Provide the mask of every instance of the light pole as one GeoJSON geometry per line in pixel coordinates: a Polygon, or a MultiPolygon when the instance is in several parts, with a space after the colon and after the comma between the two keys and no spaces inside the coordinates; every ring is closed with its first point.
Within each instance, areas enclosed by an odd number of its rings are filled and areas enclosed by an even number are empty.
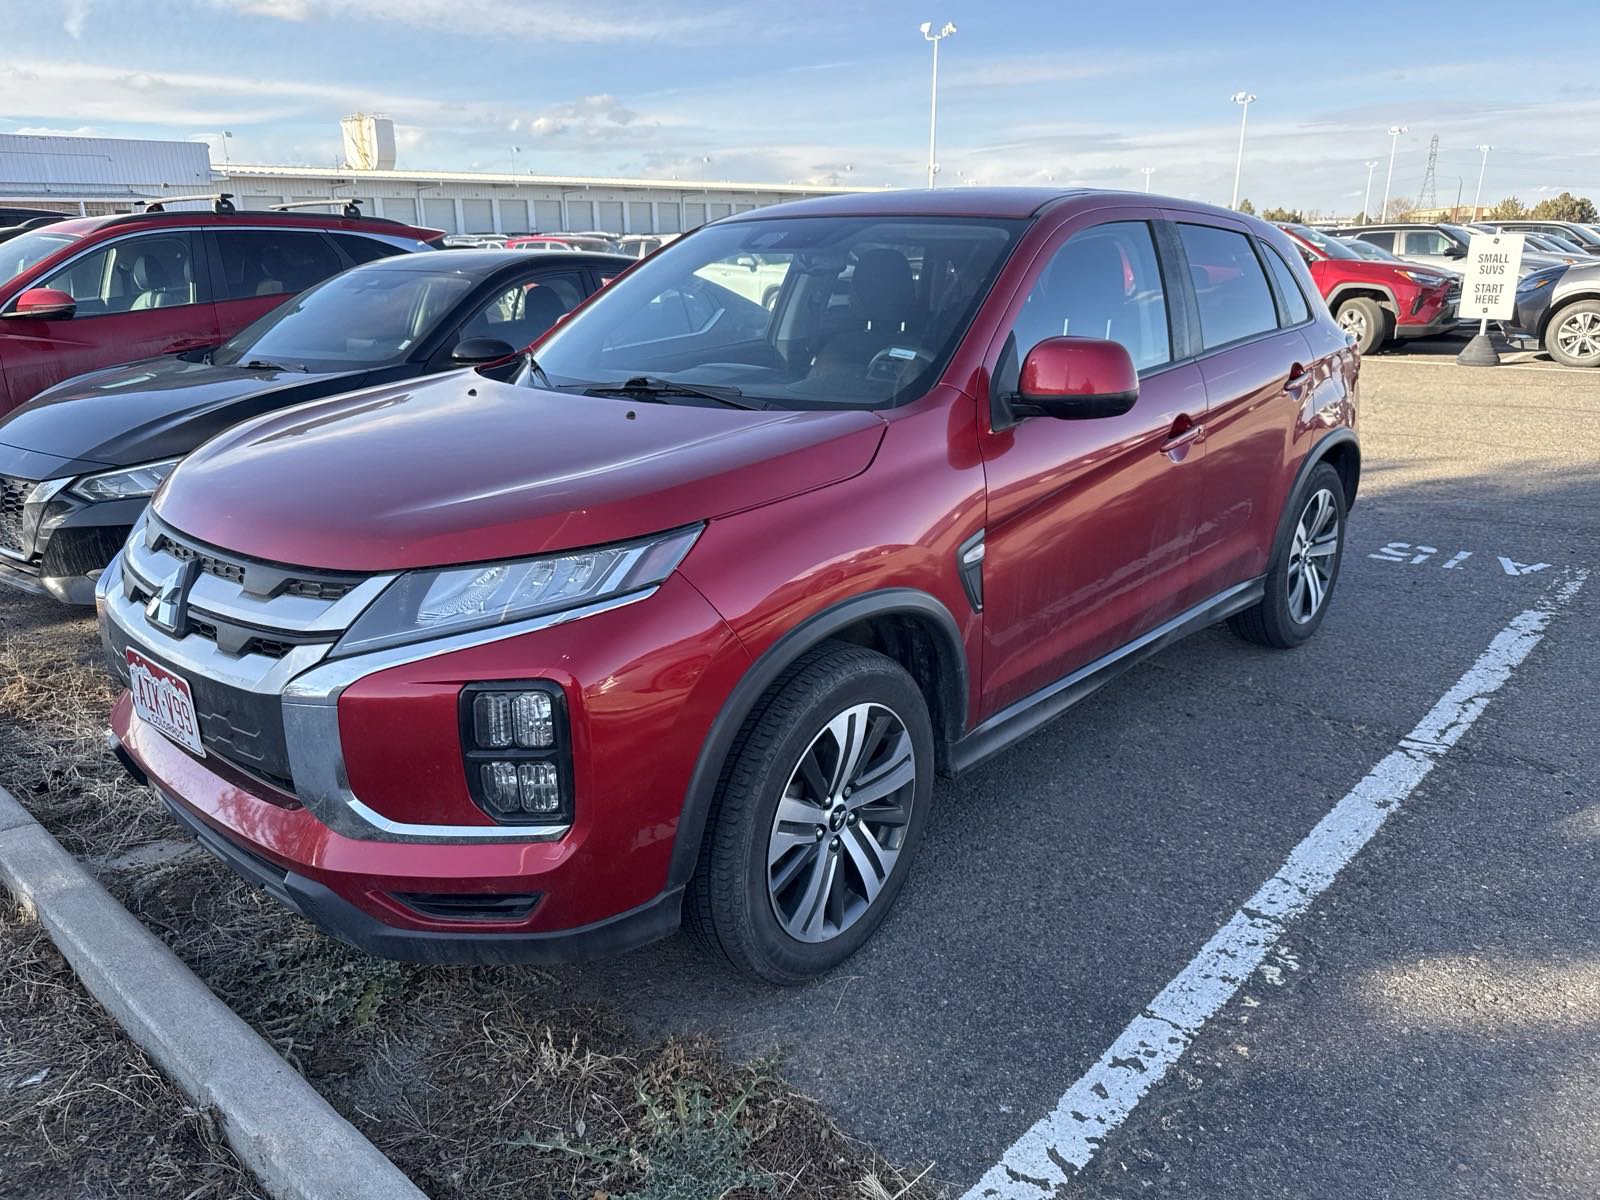
{"type": "Polygon", "coordinates": [[[1408,127],[1401,125],[1392,125],[1388,131],[1391,138],[1391,153],[1389,159],[1383,205],[1380,211],[1379,218],[1381,222],[1387,218],[1394,164],[1397,147],[1398,137],[1408,131],[1408,127]]]}
{"type": "Polygon", "coordinates": [[[1479,211],[1481,204],[1482,191],[1488,155],[1492,148],[1490,144],[1484,144],[1477,147],[1482,156],[1480,167],[1480,175],[1475,196],[1474,211],[1472,221],[1480,220],[1479,211]]]}
{"type": "Polygon", "coordinates": [[[1231,98],[1233,102],[1240,105],[1242,109],[1241,125],[1231,207],[1237,209],[1239,201],[1240,178],[1242,171],[1242,161],[1248,117],[1249,105],[1257,100],[1257,95],[1245,91],[1236,91],[1231,98]]]}
{"type": "Polygon", "coordinates": [[[937,109],[938,87],[938,53],[940,41],[956,32],[956,26],[948,21],[935,32],[931,22],[925,22],[919,27],[925,39],[932,44],[932,71],[930,113],[930,128],[928,162],[928,188],[935,188],[935,177],[938,170],[936,159],[937,109]]]}
{"type": "Polygon", "coordinates": [[[1147,166],[1140,169],[1144,177],[1144,192],[1148,194],[1151,190],[1151,177],[1155,168],[1147,166]]]}
{"type": "Polygon", "coordinates": [[[1367,181],[1363,204],[1362,217],[1363,221],[1368,220],[1370,213],[1370,199],[1374,170],[1378,164],[1378,160],[1371,160],[1366,163],[1367,171],[1367,181]]]}

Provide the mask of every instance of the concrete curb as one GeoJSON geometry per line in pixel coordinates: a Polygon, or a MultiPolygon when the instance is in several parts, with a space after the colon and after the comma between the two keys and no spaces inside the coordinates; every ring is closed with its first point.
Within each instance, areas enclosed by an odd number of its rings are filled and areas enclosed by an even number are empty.
{"type": "Polygon", "coordinates": [[[227,1142],[275,1200],[427,1200],[426,1195],[336,1111],[73,858],[4,789],[0,787],[0,883],[33,909],[86,988],[194,1103],[220,1113],[227,1142]]]}

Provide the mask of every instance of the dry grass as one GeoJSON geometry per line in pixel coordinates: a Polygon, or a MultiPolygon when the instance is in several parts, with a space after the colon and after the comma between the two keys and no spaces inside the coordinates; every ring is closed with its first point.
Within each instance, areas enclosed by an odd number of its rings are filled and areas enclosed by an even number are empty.
{"type": "MultiPolygon", "coordinates": [[[[200,854],[105,873],[105,884],[435,1200],[709,1200],[767,1196],[828,1200],[927,1200],[936,1190],[921,1177],[896,1171],[871,1149],[849,1139],[817,1105],[785,1085],[775,1063],[731,1064],[709,1040],[681,1039],[641,1046],[610,1013],[572,1004],[558,975],[527,968],[454,969],[393,964],[367,957],[325,937],[200,854]]],[[[112,697],[91,622],[49,604],[0,598],[0,781],[75,853],[101,861],[174,836],[174,829],[146,791],[127,782],[102,748],[106,716],[112,697]]],[[[9,1027],[11,996],[4,995],[0,1012],[9,1027]]]]}
{"type": "Polygon", "coordinates": [[[221,1138],[213,1115],[188,1107],[179,1091],[163,1078],[81,987],[41,927],[0,892],[0,1026],[0,1191],[11,1200],[54,1200],[82,1196],[152,1200],[243,1200],[260,1195],[221,1138]]]}

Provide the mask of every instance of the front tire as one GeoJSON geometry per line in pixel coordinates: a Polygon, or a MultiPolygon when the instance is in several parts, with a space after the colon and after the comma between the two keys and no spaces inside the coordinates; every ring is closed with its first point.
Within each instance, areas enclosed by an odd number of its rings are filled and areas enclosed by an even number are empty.
{"type": "Polygon", "coordinates": [[[1315,634],[1325,616],[1338,578],[1345,538],[1347,511],[1342,479],[1332,464],[1318,463],[1293,499],[1291,520],[1271,555],[1263,598],[1254,607],[1230,618],[1230,626],[1238,636],[1256,644],[1283,649],[1298,646],[1315,634]]]}
{"type": "Polygon", "coordinates": [[[1355,336],[1357,349],[1363,355],[1371,353],[1388,343],[1392,337],[1392,319],[1376,300],[1360,296],[1347,299],[1341,302],[1336,313],[1336,320],[1342,330],[1355,336]]]}
{"type": "Polygon", "coordinates": [[[915,681],[897,662],[865,648],[833,641],[810,651],[784,672],[747,718],[720,778],[696,870],[684,902],[685,925],[692,936],[745,974],[772,983],[798,985],[834,969],[863,945],[881,924],[903,884],[927,822],[934,771],[934,739],[925,700],[915,681]]]}
{"type": "Polygon", "coordinates": [[[1554,360],[1568,367],[1589,368],[1600,366],[1600,301],[1584,300],[1567,306],[1556,313],[1547,327],[1544,341],[1546,349],[1554,360]]]}

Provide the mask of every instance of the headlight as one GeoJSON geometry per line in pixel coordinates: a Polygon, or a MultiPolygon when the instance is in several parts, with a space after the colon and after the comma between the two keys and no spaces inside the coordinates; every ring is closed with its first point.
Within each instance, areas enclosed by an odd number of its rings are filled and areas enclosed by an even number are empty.
{"type": "Polygon", "coordinates": [[[335,647],[335,654],[350,654],[511,623],[541,615],[566,611],[642,590],[661,582],[676,568],[698,537],[701,525],[624,543],[536,558],[410,572],[397,579],[364,611],[335,647]]]}
{"type": "Polygon", "coordinates": [[[70,488],[71,492],[83,499],[98,502],[147,497],[151,496],[181,459],[174,459],[80,477],[70,488]]]}
{"type": "Polygon", "coordinates": [[[1400,274],[1418,284],[1424,287],[1434,287],[1446,282],[1445,278],[1440,276],[1406,270],[1402,270],[1400,274]]]}

